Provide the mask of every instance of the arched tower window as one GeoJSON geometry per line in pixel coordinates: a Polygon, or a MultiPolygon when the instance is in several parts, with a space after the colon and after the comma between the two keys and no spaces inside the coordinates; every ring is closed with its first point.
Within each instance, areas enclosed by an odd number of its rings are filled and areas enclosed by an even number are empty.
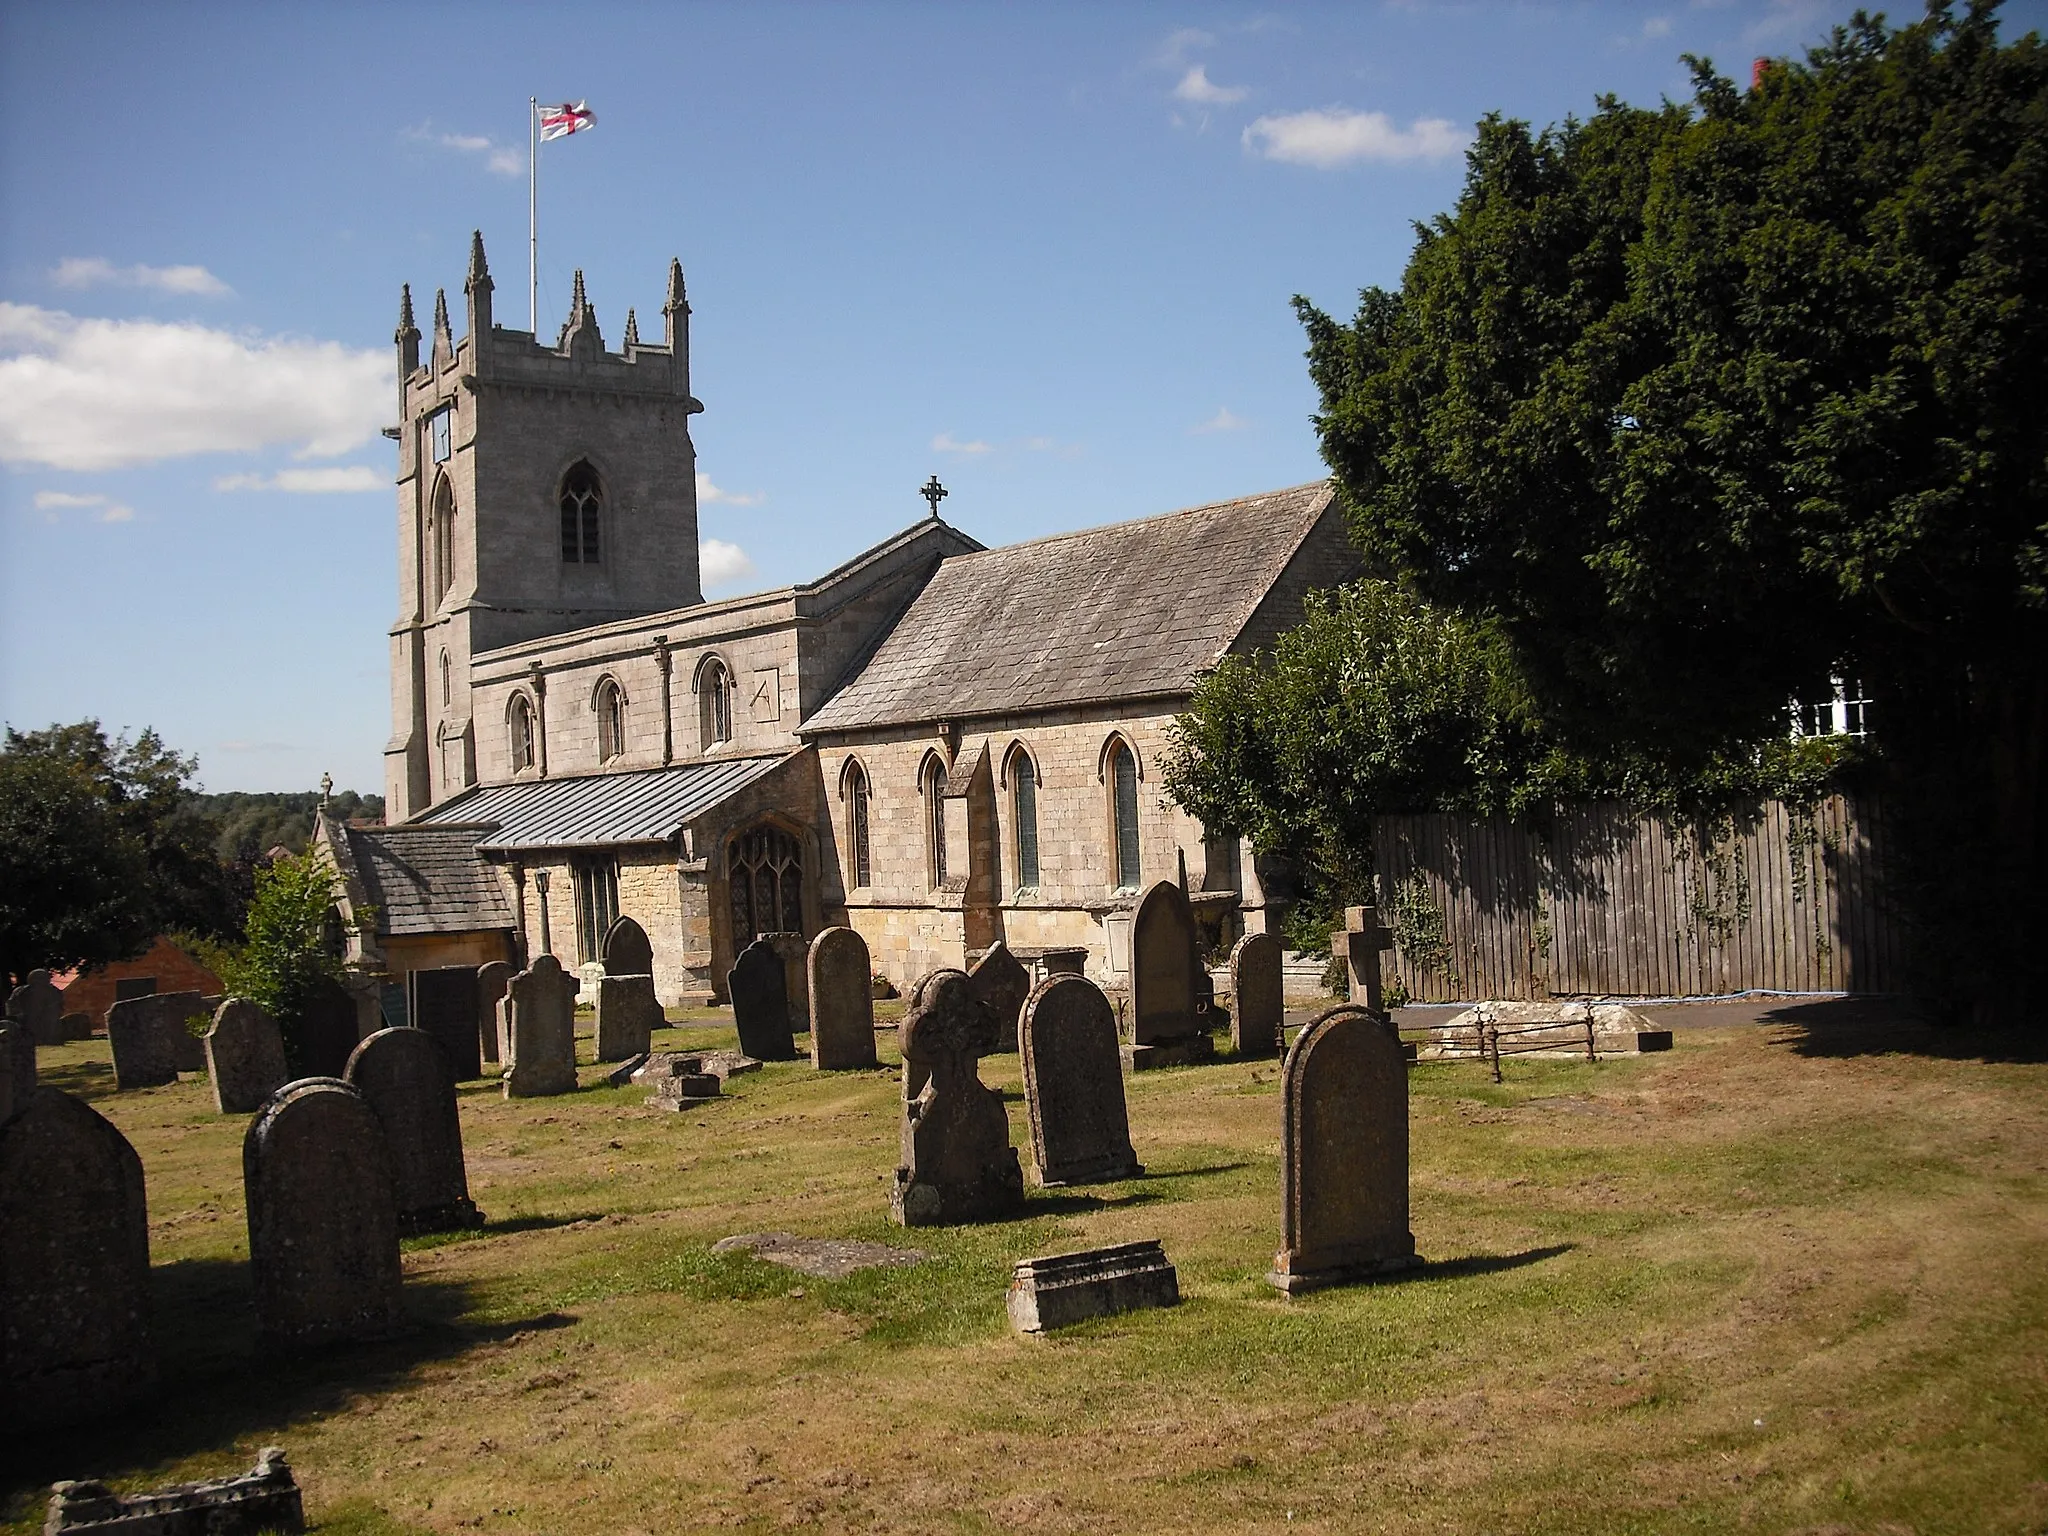
{"type": "Polygon", "coordinates": [[[444,707],[451,703],[451,664],[448,652],[444,649],[440,652],[439,663],[439,677],[441,702],[444,707]]]}
{"type": "Polygon", "coordinates": [[[927,845],[930,884],[933,889],[943,888],[947,878],[947,855],[944,799],[949,778],[943,764],[934,756],[926,769],[923,789],[926,803],[927,845]]]}
{"type": "Polygon", "coordinates": [[[1014,751],[1008,766],[1011,787],[1012,839],[1016,884],[1020,888],[1037,887],[1040,879],[1037,812],[1036,805],[1036,766],[1028,752],[1020,746],[1014,751]]]}
{"type": "Polygon", "coordinates": [[[616,680],[608,678],[600,683],[595,700],[600,761],[609,761],[624,751],[626,728],[625,696],[616,680]]]}
{"type": "Polygon", "coordinates": [[[587,460],[580,460],[564,474],[559,498],[562,559],[565,564],[598,563],[600,559],[600,526],[603,495],[598,475],[587,460]]]}
{"type": "Polygon", "coordinates": [[[1111,746],[1107,771],[1111,792],[1111,814],[1116,887],[1134,889],[1140,884],[1140,851],[1138,821],[1138,782],[1136,761],[1127,745],[1119,739],[1111,746]]]}
{"type": "Polygon", "coordinates": [[[437,606],[444,598],[452,585],[454,576],[454,534],[455,504],[450,483],[444,474],[436,484],[430,511],[432,586],[433,600],[437,606]]]}
{"type": "Polygon", "coordinates": [[[530,770],[535,766],[535,718],[532,705],[524,693],[514,696],[509,712],[510,757],[514,773],[530,770]]]}
{"type": "Polygon", "coordinates": [[[700,670],[698,686],[700,710],[701,742],[705,750],[732,739],[732,686],[730,674],[722,661],[713,656],[705,662],[700,670]]]}
{"type": "Polygon", "coordinates": [[[870,885],[872,880],[869,823],[869,784],[867,774],[858,761],[849,759],[844,780],[844,798],[847,808],[847,843],[850,886],[856,889],[870,885]]]}

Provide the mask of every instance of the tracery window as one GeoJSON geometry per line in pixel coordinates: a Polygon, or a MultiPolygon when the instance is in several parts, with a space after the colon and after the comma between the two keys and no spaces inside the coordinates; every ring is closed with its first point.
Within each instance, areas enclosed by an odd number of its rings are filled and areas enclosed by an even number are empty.
{"type": "Polygon", "coordinates": [[[564,474],[559,501],[562,559],[565,564],[598,563],[600,559],[600,526],[603,495],[598,475],[587,460],[580,460],[564,474]]]}
{"type": "Polygon", "coordinates": [[[515,696],[510,707],[509,716],[510,749],[512,769],[515,773],[530,770],[535,765],[535,719],[532,705],[524,694],[515,696]]]}
{"type": "Polygon", "coordinates": [[[1040,881],[1035,765],[1029,754],[1020,748],[1012,757],[1010,764],[1013,833],[1012,842],[1015,855],[1016,885],[1020,888],[1035,888],[1040,881]]]}
{"type": "Polygon", "coordinates": [[[845,796],[848,808],[848,846],[853,888],[862,888],[871,884],[871,863],[869,825],[869,784],[865,771],[857,761],[850,761],[847,768],[845,796]]]}
{"type": "Polygon", "coordinates": [[[595,700],[597,717],[600,761],[609,761],[624,751],[626,726],[625,697],[619,684],[614,679],[605,679],[599,686],[595,700]]]}
{"type": "Polygon", "coordinates": [[[722,661],[713,656],[704,665],[699,676],[700,719],[702,743],[705,750],[732,738],[732,687],[730,675],[722,661]]]}
{"type": "Polygon", "coordinates": [[[1108,770],[1111,788],[1111,817],[1116,886],[1121,889],[1134,889],[1140,884],[1140,852],[1138,822],[1137,769],[1135,759],[1125,742],[1118,741],[1111,748],[1108,770]]]}
{"type": "Polygon", "coordinates": [[[604,939],[618,916],[618,863],[615,857],[583,856],[572,863],[577,919],[578,963],[602,961],[604,939]]]}
{"type": "Polygon", "coordinates": [[[948,778],[944,765],[934,758],[926,772],[924,791],[927,828],[927,846],[930,883],[933,889],[943,888],[947,878],[947,848],[944,799],[947,790],[948,778]]]}
{"type": "Polygon", "coordinates": [[[769,824],[736,837],[729,847],[727,875],[732,913],[734,950],[741,949],[765,932],[804,932],[802,894],[803,870],[801,848],[795,835],[769,824]]]}

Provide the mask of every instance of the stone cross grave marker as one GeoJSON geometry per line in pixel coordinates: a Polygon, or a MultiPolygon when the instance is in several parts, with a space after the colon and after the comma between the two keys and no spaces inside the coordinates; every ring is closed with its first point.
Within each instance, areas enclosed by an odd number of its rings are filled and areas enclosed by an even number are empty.
{"type": "Polygon", "coordinates": [[[1377,1012],[1384,1012],[1380,953],[1395,947],[1395,933],[1381,923],[1378,906],[1349,906],[1345,910],[1345,928],[1341,934],[1342,954],[1346,962],[1349,1001],[1377,1012]]]}
{"type": "Polygon", "coordinates": [[[747,1056],[762,1061],[792,1060],[796,1056],[787,1003],[786,968],[777,949],[764,938],[751,943],[739,956],[728,975],[728,987],[741,1051],[747,1056]]]}
{"type": "Polygon", "coordinates": [[[405,1028],[378,1031],[359,1044],[347,1065],[346,1080],[361,1093],[382,1126],[392,1161],[397,1219],[401,1234],[456,1230],[482,1225],[482,1218],[469,1196],[454,1080],[439,1042],[421,1029],[405,1028]]]}
{"type": "Polygon", "coordinates": [[[552,954],[536,957],[528,969],[512,977],[501,1010],[503,1036],[509,1043],[509,1058],[502,1078],[506,1098],[555,1095],[576,1090],[574,1011],[577,982],[552,954]]]}
{"type": "Polygon", "coordinates": [[[903,1103],[900,1137],[901,1157],[892,1192],[892,1213],[905,1226],[945,1225],[1003,1216],[1023,1206],[1022,1175],[1000,1094],[980,1083],[975,1062],[994,1048],[997,1023],[975,994],[969,976],[959,970],[943,969],[924,977],[915,990],[900,1031],[904,1057],[925,1067],[931,1076],[917,1097],[903,1103]]]}
{"type": "Polygon", "coordinates": [[[457,966],[412,971],[407,978],[407,1015],[410,1023],[432,1036],[441,1046],[457,1081],[473,1080],[483,1075],[477,1019],[477,972],[474,966],[457,966]]]}
{"type": "Polygon", "coordinates": [[[0,1129],[0,1330],[0,1428],[16,1434],[73,1424],[113,1411],[147,1394],[155,1379],[155,1358],[149,1325],[150,1281],[144,1177],[140,1159],[120,1131],[85,1103],[53,1088],[31,1086],[18,1114],[0,1129]]]}
{"type": "Polygon", "coordinates": [[[605,973],[612,976],[653,976],[653,958],[651,944],[643,927],[633,918],[622,915],[615,920],[604,936],[602,957],[605,973]]]}
{"type": "Polygon", "coordinates": [[[1047,1186],[1108,1181],[1131,1177],[1143,1172],[1132,1148],[1114,1012],[1102,990],[1083,976],[1053,976],[1029,993],[1020,1034],[1025,1091],[1038,1181],[1047,1186]]]}
{"type": "Polygon", "coordinates": [[[1007,1052],[1019,1049],[1019,1026],[1022,1010],[1032,987],[1030,973],[1002,940],[996,940],[968,970],[977,995],[995,1018],[999,1029],[996,1051],[1007,1052]]]}
{"type": "Polygon", "coordinates": [[[1233,999],[1232,1042],[1239,1057],[1269,1057],[1281,1053],[1284,1019],[1283,954],[1279,941],[1271,934],[1257,933],[1244,935],[1233,948],[1230,959],[1233,999]]]}
{"type": "Polygon", "coordinates": [[[118,1001],[108,1009],[108,1032],[119,1090],[173,1083],[179,1071],[205,1070],[203,1044],[188,1031],[187,1020],[206,1011],[201,993],[177,991],[118,1001]]]}
{"type": "Polygon", "coordinates": [[[500,1038],[498,1008],[506,993],[514,968],[506,961],[491,961],[478,967],[476,988],[477,1004],[477,1025],[481,1063],[495,1066],[501,1063],[507,1048],[500,1038]]]}
{"type": "Polygon", "coordinates": [[[759,941],[768,944],[782,958],[785,969],[785,994],[790,1028],[793,1034],[807,1032],[811,1026],[807,968],[808,946],[800,932],[782,931],[761,934],[759,941]]]}
{"type": "Polygon", "coordinates": [[[230,997],[221,1003],[203,1042],[216,1110],[223,1114],[252,1113],[289,1078],[281,1032],[266,1010],[253,1001],[230,997]]]}
{"type": "Polygon", "coordinates": [[[7,999],[5,1015],[26,1026],[36,1046],[55,1046],[65,1042],[66,1036],[63,1024],[63,993],[52,983],[48,970],[39,968],[30,971],[21,986],[14,989],[7,999]]]}
{"type": "Polygon", "coordinates": [[[1130,978],[1132,1035],[1123,1055],[1133,1070],[1209,1060],[1214,1051],[1197,1015],[1200,963],[1198,934],[1187,894],[1173,882],[1159,881],[1141,898],[1132,921],[1130,978]]]}
{"type": "Polygon", "coordinates": [[[251,1122],[245,1137],[243,1155],[251,1270],[260,1338],[268,1345],[299,1346],[385,1335],[399,1323],[401,1272],[391,1156],[381,1124],[361,1092],[340,1080],[314,1077],[289,1084],[271,1097],[251,1122]]]}
{"type": "Polygon", "coordinates": [[[813,1068],[820,1070],[872,1068],[877,1064],[874,1035],[872,974],[869,948],[859,933],[849,927],[828,927],[812,942],[807,959],[808,987],[812,1018],[811,1051],[813,1068]]]}
{"type": "Polygon", "coordinates": [[[1347,1004],[1331,1009],[1303,1028],[1284,1060],[1282,1106],[1283,1242],[1268,1280],[1283,1291],[1297,1293],[1413,1266],[1417,1261],[1409,1220],[1408,1066],[1392,1025],[1363,1007],[1347,1004]]]}

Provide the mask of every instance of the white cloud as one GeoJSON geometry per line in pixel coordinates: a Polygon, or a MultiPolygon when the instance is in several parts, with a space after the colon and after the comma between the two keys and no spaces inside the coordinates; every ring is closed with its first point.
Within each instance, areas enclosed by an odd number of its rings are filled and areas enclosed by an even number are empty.
{"type": "Polygon", "coordinates": [[[1214,84],[1207,78],[1205,65],[1195,64],[1188,69],[1172,93],[1177,100],[1204,105],[1227,105],[1242,101],[1249,93],[1248,88],[1239,86],[1227,87],[1214,84]]]}
{"type": "Polygon", "coordinates": [[[715,503],[736,506],[757,506],[766,500],[765,493],[735,493],[726,491],[716,486],[705,473],[699,472],[695,476],[697,494],[700,504],[715,503]]]}
{"type": "Polygon", "coordinates": [[[940,433],[932,439],[929,446],[931,451],[966,456],[978,456],[992,451],[991,444],[980,440],[958,441],[949,433],[940,433]]]}
{"type": "Polygon", "coordinates": [[[113,285],[153,289],[168,293],[214,297],[232,293],[231,288],[200,265],[154,267],[142,263],[120,268],[103,257],[65,257],[52,272],[50,277],[61,287],[79,289],[102,285],[113,285]]]}
{"type": "Polygon", "coordinates": [[[1641,30],[1641,36],[1646,40],[1660,39],[1667,36],[1672,32],[1674,24],[1670,16],[1653,16],[1644,21],[1641,30]]]}
{"type": "Polygon", "coordinates": [[[1361,161],[1437,160],[1461,154],[1470,141],[1470,134],[1442,118],[1417,119],[1405,130],[1396,128],[1387,114],[1331,108],[1258,118],[1243,130],[1243,145],[1268,159],[1330,170],[1361,161]]]}
{"type": "Polygon", "coordinates": [[[1190,433],[1196,435],[1236,431],[1250,425],[1246,419],[1236,415],[1223,406],[1213,417],[1188,429],[1190,433]]]}
{"type": "Polygon", "coordinates": [[[506,176],[523,176],[527,169],[525,151],[520,148],[501,144],[486,136],[433,131],[428,125],[407,129],[407,136],[416,140],[433,143],[467,154],[477,154],[484,157],[486,168],[493,173],[506,176]]]}
{"type": "Polygon", "coordinates": [[[706,589],[727,586],[755,577],[756,567],[744,550],[737,545],[714,538],[704,538],[700,544],[700,572],[702,584],[706,589]]]}
{"type": "Polygon", "coordinates": [[[393,482],[389,475],[371,466],[351,465],[282,470],[271,476],[248,473],[220,476],[213,481],[213,488],[219,492],[262,491],[314,494],[377,492],[388,490],[393,482]]]}
{"type": "Polygon", "coordinates": [[[1170,33],[1157,51],[1154,61],[1157,66],[1166,69],[1180,69],[1188,63],[1187,55],[1193,50],[1213,46],[1216,40],[1213,34],[1196,28],[1183,28],[1170,33]]]}
{"type": "Polygon", "coordinates": [[[40,491],[34,494],[33,503],[36,509],[52,514],[61,510],[95,510],[97,521],[109,523],[129,522],[134,518],[133,509],[101,494],[40,491]]]}
{"type": "Polygon", "coordinates": [[[192,324],[77,318],[65,312],[0,302],[0,462],[91,472],[198,453],[250,451],[287,443],[303,456],[326,457],[348,452],[372,438],[392,410],[391,362],[384,353],[346,348],[338,343],[237,333],[192,324]]]}

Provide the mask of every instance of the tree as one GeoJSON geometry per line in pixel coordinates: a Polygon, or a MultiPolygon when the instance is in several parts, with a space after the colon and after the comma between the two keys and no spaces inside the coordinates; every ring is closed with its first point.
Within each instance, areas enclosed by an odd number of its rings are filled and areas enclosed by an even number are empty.
{"type": "Polygon", "coordinates": [[[329,921],[334,899],[331,873],[311,854],[282,857],[257,870],[240,951],[228,963],[222,979],[230,992],[261,1004],[279,1024],[290,1060],[299,1061],[299,1028],[310,1004],[325,988],[340,981],[343,961],[330,941],[329,921]]]}
{"type": "Polygon", "coordinates": [[[1925,981],[1983,998],[2040,996],[2048,726],[2048,53],[2033,35],[2001,47],[1990,0],[1963,12],[1936,0],[1923,21],[1896,31],[1862,15],[1801,62],[1774,62],[1746,94],[1695,60],[1695,103],[1646,111],[1606,98],[1590,120],[1540,132],[1494,116],[1482,122],[1457,208],[1421,230],[1398,294],[1370,288],[1347,326],[1301,301],[1324,451],[1367,557],[1505,645],[1539,731],[1581,761],[1633,757],[1653,778],[1702,790],[1726,779],[1728,764],[1783,741],[1787,700],[1825,696],[1833,677],[1859,677],[1872,697],[1925,981]]]}

